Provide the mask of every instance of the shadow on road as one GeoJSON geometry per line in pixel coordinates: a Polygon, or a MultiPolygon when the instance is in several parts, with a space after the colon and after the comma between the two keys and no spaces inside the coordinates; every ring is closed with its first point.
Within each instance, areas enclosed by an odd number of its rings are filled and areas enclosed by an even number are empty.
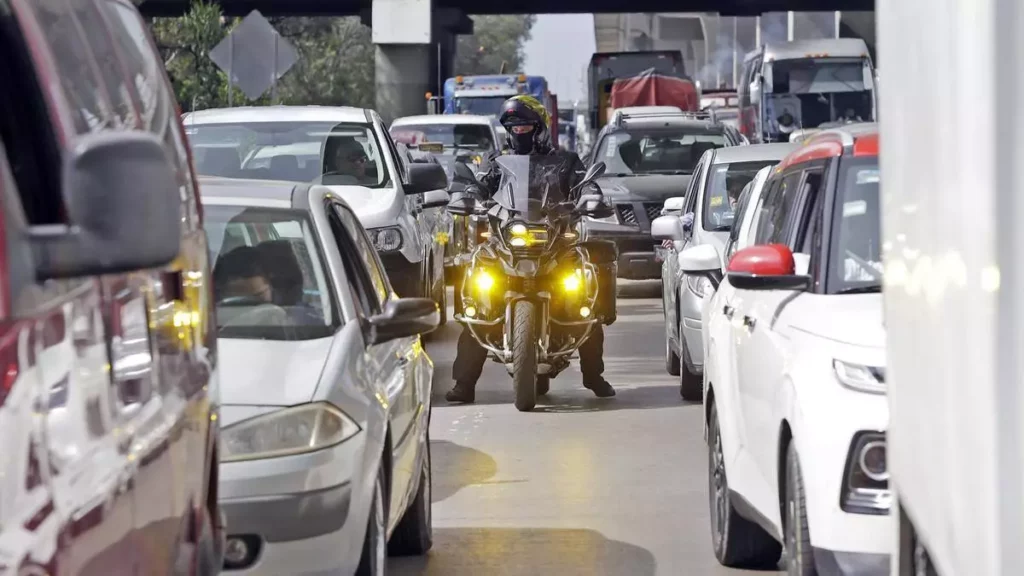
{"type": "Polygon", "coordinates": [[[650,280],[634,281],[618,279],[617,284],[617,294],[618,298],[626,299],[639,298],[661,298],[662,283],[660,279],[650,280]]]}
{"type": "Polygon", "coordinates": [[[497,471],[497,463],[492,457],[483,452],[447,441],[431,441],[431,448],[432,468],[436,471],[444,471],[433,475],[432,494],[432,503],[440,502],[452,496],[464,487],[484,482],[493,477],[497,471]]]}
{"type": "Polygon", "coordinates": [[[477,576],[485,574],[499,574],[503,576],[534,576],[539,574],[565,576],[652,576],[656,574],[656,560],[651,552],[634,545],[606,538],[597,531],[585,529],[448,528],[433,530],[434,545],[427,557],[397,558],[389,560],[389,574],[403,576],[477,576]]]}
{"type": "Polygon", "coordinates": [[[578,397],[567,397],[565,393],[553,392],[542,398],[534,411],[542,413],[567,413],[600,412],[624,410],[640,410],[673,407],[689,404],[681,400],[678,387],[674,385],[664,385],[662,386],[644,386],[631,389],[620,389],[614,398],[578,397]]]}

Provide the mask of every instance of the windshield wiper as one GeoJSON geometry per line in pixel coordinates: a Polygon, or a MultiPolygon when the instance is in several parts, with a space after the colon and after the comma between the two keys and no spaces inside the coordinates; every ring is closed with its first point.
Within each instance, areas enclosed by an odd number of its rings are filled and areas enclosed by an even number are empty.
{"type": "Polygon", "coordinates": [[[881,285],[868,285],[866,286],[849,287],[838,291],[836,294],[856,294],[879,293],[883,290],[881,285]]]}

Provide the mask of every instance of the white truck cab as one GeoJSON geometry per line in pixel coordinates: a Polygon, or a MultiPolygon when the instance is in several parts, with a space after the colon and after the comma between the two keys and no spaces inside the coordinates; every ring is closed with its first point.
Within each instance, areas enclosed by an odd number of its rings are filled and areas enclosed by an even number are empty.
{"type": "Polygon", "coordinates": [[[1024,252],[1024,181],[1021,177],[1024,112],[1016,102],[1024,72],[1020,27],[1020,3],[1012,0],[903,0],[877,3],[878,45],[883,46],[887,87],[880,94],[883,245],[885,264],[885,322],[888,334],[887,390],[891,413],[888,462],[895,499],[891,518],[897,529],[893,576],[1012,576],[1024,572],[1024,252]],[[968,115],[939,113],[966,107],[974,111],[968,115]],[[956,34],[936,34],[935,30],[957,30],[956,34]]]}

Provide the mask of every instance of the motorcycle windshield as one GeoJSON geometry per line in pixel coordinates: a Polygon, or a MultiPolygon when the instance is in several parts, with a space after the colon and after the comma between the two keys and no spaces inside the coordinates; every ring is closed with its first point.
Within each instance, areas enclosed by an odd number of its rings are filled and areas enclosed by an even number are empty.
{"type": "Polygon", "coordinates": [[[561,155],[506,155],[497,157],[495,161],[501,172],[501,178],[497,194],[493,197],[496,203],[508,210],[519,214],[521,218],[530,221],[540,221],[545,219],[549,208],[567,202],[573,174],[573,167],[568,158],[561,155]]]}

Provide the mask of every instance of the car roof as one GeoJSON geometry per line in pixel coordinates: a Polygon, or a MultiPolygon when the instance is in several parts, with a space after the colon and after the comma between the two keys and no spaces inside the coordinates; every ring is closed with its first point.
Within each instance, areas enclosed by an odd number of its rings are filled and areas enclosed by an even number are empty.
{"type": "Polygon", "coordinates": [[[713,165],[741,162],[768,161],[780,161],[790,153],[798,148],[799,144],[788,143],[778,143],[758,144],[742,146],[730,146],[716,149],[712,161],[713,165]]]}
{"type": "Polygon", "coordinates": [[[720,124],[705,120],[679,114],[664,114],[666,115],[648,116],[631,119],[627,117],[621,125],[610,125],[612,131],[625,131],[629,129],[671,128],[691,128],[695,130],[720,131],[724,128],[720,124]]]}
{"type": "Polygon", "coordinates": [[[188,113],[183,117],[183,123],[186,127],[195,124],[281,122],[339,122],[366,123],[371,120],[368,109],[350,107],[307,106],[261,106],[257,107],[240,107],[202,110],[188,113]]]}
{"type": "Polygon", "coordinates": [[[764,49],[766,60],[781,60],[806,58],[811,56],[824,57],[868,57],[868,48],[864,40],[857,38],[829,38],[827,39],[814,39],[765,44],[764,49]]]}
{"type": "Polygon", "coordinates": [[[393,127],[407,125],[459,125],[468,124],[492,126],[492,120],[490,116],[474,115],[450,114],[434,114],[426,115],[408,116],[396,119],[391,125],[393,127]]]}
{"type": "Polygon", "coordinates": [[[793,165],[818,159],[833,158],[848,155],[877,157],[879,149],[879,129],[877,123],[857,123],[829,129],[813,134],[799,144],[797,148],[779,163],[777,171],[781,171],[793,165]]]}
{"type": "Polygon", "coordinates": [[[229,204],[234,205],[271,206],[276,207],[293,206],[293,191],[299,184],[292,182],[265,180],[224,178],[220,177],[200,176],[199,181],[200,196],[204,204],[213,205],[229,204]]]}

